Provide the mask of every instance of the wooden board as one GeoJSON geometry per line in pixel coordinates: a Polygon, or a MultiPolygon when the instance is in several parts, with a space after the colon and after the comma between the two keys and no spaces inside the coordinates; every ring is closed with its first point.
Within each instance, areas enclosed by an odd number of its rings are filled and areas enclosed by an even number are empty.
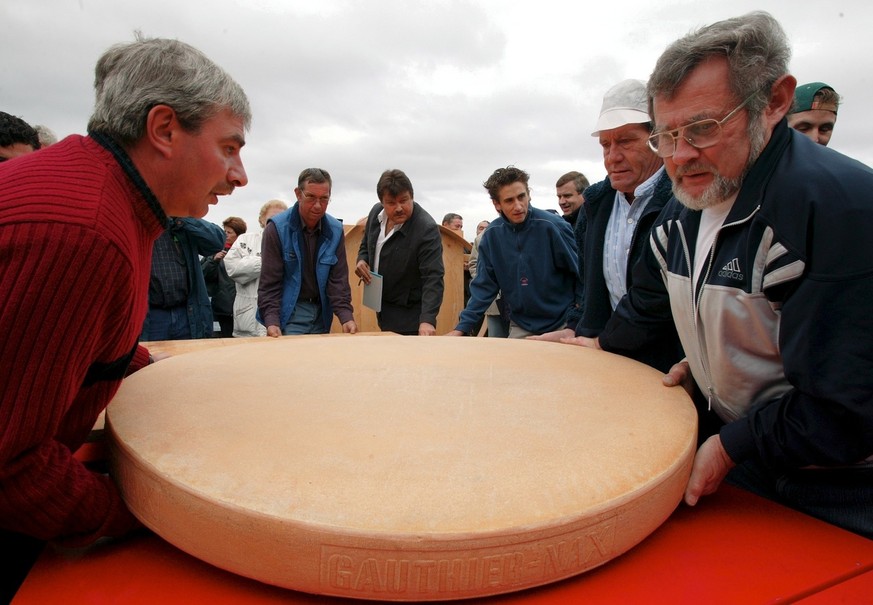
{"type": "Polygon", "coordinates": [[[132,511],[148,526],[177,547],[219,567],[272,584],[313,593],[382,600],[454,599],[503,593],[552,582],[597,567],[637,545],[669,516],[681,498],[695,450],[695,411],[683,390],[662,387],[658,372],[622,357],[566,345],[505,339],[376,337],[358,336],[289,338],[185,354],[156,363],[125,380],[107,415],[114,474],[132,511]]]}

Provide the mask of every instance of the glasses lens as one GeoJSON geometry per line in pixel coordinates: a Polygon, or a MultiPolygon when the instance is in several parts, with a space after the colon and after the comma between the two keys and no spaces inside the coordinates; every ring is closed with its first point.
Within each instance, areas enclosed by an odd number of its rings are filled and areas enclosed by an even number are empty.
{"type": "Polygon", "coordinates": [[[331,197],[318,197],[313,194],[308,192],[303,192],[303,196],[307,201],[312,202],[316,201],[320,203],[325,204],[329,203],[331,197]]]}
{"type": "Polygon", "coordinates": [[[666,133],[660,133],[651,136],[648,140],[649,147],[657,154],[662,157],[669,157],[673,152],[674,140],[672,136],[666,133]]]}
{"type": "Polygon", "coordinates": [[[719,122],[713,119],[706,119],[686,126],[683,134],[686,140],[692,145],[698,148],[705,148],[713,145],[718,141],[721,130],[719,122]]]}

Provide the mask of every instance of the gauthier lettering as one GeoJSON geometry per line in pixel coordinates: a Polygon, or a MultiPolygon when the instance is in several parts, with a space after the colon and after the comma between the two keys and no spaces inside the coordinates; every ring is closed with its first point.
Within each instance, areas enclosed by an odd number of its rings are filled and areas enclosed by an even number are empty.
{"type": "Polygon", "coordinates": [[[382,557],[371,549],[359,549],[323,545],[321,560],[321,584],[326,594],[357,596],[372,595],[460,595],[502,587],[511,590],[537,585],[576,574],[596,566],[612,557],[615,533],[615,517],[610,517],[596,524],[543,541],[516,545],[514,550],[497,554],[460,551],[404,551],[401,559],[394,550],[390,556],[382,557]]]}

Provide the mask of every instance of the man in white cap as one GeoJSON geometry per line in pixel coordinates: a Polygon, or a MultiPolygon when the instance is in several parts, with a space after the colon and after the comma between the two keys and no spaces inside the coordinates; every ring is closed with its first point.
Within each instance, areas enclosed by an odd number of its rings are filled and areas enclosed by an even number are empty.
{"type": "MultiPolygon", "coordinates": [[[[647,245],[650,227],[672,194],[670,180],[663,168],[663,161],[647,144],[652,128],[645,85],[641,80],[629,79],[620,82],[606,92],[593,136],[598,137],[608,175],[606,179],[587,188],[583,193],[585,221],[577,221],[577,227],[585,230],[580,251],[580,271],[584,287],[581,315],[575,329],[566,329],[543,335],[540,339],[555,340],[577,336],[595,337],[599,334],[630,285],[632,266],[647,245]]],[[[681,356],[675,331],[664,336],[658,349],[633,354],[637,359],[666,372],[681,356]]]]}

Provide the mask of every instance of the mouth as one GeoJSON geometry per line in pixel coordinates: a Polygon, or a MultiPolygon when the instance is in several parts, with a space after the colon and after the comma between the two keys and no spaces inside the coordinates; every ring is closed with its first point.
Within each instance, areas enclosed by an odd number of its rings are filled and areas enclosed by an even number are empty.
{"type": "Polygon", "coordinates": [[[705,181],[711,180],[714,176],[713,172],[710,170],[700,166],[690,166],[678,171],[676,175],[676,179],[687,185],[693,185],[705,181]]]}

